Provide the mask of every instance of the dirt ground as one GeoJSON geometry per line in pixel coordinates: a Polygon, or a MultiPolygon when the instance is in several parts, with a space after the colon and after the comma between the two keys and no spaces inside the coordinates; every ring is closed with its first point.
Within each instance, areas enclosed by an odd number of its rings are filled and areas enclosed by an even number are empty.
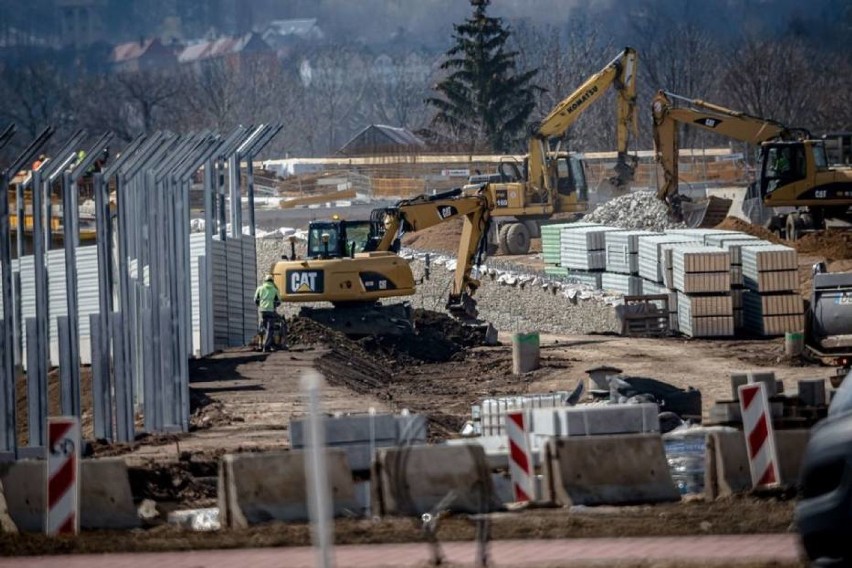
{"type": "MultiPolygon", "coordinates": [[[[797,379],[827,377],[833,370],[783,356],[783,339],[757,340],[629,339],[611,335],[541,336],[541,369],[519,376],[512,375],[511,337],[501,333],[502,346],[481,346],[481,338],[439,315],[420,312],[417,341],[351,340],[303,320],[291,323],[291,351],[262,354],[246,349],[232,350],[191,362],[192,426],[188,435],[143,436],[131,445],[92,444],[94,456],[121,455],[127,460],[135,500],[153,499],[162,513],[178,508],[215,506],[218,460],[224,453],[282,449],[289,445],[289,420],[305,415],[306,405],[300,381],[308,370],[318,369],[326,379],[321,401],[326,413],[398,412],[403,409],[428,415],[431,440],[454,438],[470,415],[472,405],[488,397],[569,390],[587,379],[586,369],[606,363],[620,368],[628,375],[650,377],[681,387],[701,390],[705,417],[713,401],[730,399],[728,376],[733,371],[773,368],[788,392],[795,390],[797,379]]],[[[749,497],[713,502],[693,501],[650,507],[538,510],[496,515],[492,525],[492,538],[671,535],[778,532],[791,531],[793,503],[788,500],[749,497]]],[[[160,520],[146,530],[127,533],[89,532],[78,538],[49,540],[36,535],[0,536],[0,554],[125,551],[306,544],[309,538],[307,526],[273,524],[242,531],[221,531],[213,538],[163,525],[160,520]]],[[[413,520],[393,519],[379,521],[350,519],[336,522],[336,543],[422,541],[422,530],[413,520]]],[[[821,244],[805,247],[800,257],[803,287],[815,259],[828,258],[830,270],[852,270],[849,249],[828,247],[832,255],[811,254],[827,243],[814,237],[821,244]]],[[[473,539],[474,527],[469,519],[455,516],[441,522],[440,540],[473,539]]],[[[52,407],[58,407],[58,384],[52,375],[49,393],[52,407]]],[[[19,406],[19,422],[25,425],[27,405],[19,406]]],[[[542,261],[528,255],[522,260],[533,267],[542,261]]],[[[84,392],[90,392],[91,374],[84,374],[84,392]]],[[[434,250],[428,241],[417,241],[418,248],[434,250]]],[[[92,432],[84,418],[84,434],[92,432]]]]}
{"type": "MultiPolygon", "coordinates": [[[[569,509],[533,509],[520,513],[495,513],[490,518],[491,538],[498,540],[511,539],[652,536],[683,536],[707,534],[746,534],[787,532],[792,521],[792,502],[773,499],[737,498],[711,503],[697,501],[655,506],[629,507],[605,507],[569,509]]],[[[48,538],[37,534],[17,535],[0,534],[0,555],[34,555],[79,553],[130,552],[273,546],[302,546],[310,544],[310,527],[304,524],[271,523],[242,530],[222,530],[215,533],[196,533],[161,524],[145,530],[120,532],[112,531],[83,532],[79,537],[48,538]]],[[[421,542],[428,546],[419,519],[339,519],[335,521],[335,544],[355,544],[421,542]]],[[[469,541],[475,538],[475,524],[468,516],[458,515],[439,519],[437,537],[439,541],[469,541]]]]}

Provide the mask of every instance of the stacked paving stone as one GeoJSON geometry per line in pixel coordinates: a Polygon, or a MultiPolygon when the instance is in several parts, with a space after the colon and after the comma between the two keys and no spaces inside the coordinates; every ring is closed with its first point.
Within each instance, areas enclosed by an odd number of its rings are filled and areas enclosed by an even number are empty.
{"type": "Polygon", "coordinates": [[[606,255],[605,264],[606,271],[602,276],[602,285],[605,290],[610,290],[627,295],[641,295],[643,291],[643,282],[639,275],[639,238],[645,236],[659,235],[660,233],[642,230],[627,230],[625,231],[612,231],[605,233],[605,251],[606,255]]]}
{"type": "Polygon", "coordinates": [[[673,287],[678,291],[678,326],[681,333],[695,337],[734,336],[733,311],[730,290],[730,257],[728,253],[717,248],[700,245],[682,245],[672,248],[672,261],[673,287]]]}
{"type": "Polygon", "coordinates": [[[798,260],[796,250],[782,245],[748,245],[741,246],[742,270],[745,291],[743,295],[743,309],[745,329],[754,334],[766,336],[780,335],[790,331],[801,331],[804,327],[803,304],[801,296],[796,290],[798,286],[798,260]]]}
{"type": "Polygon", "coordinates": [[[563,230],[561,236],[561,265],[566,268],[590,271],[604,271],[606,266],[605,239],[605,233],[619,230],[618,228],[598,225],[563,230]]]}
{"type": "Polygon", "coordinates": [[[601,276],[599,272],[590,273],[584,270],[572,269],[562,264],[562,231],[570,231],[588,227],[596,227],[600,225],[593,223],[575,222],[546,225],[541,226],[542,238],[542,257],[545,263],[545,274],[559,278],[569,283],[584,284],[600,290],[601,284],[601,276]]]}
{"type": "Polygon", "coordinates": [[[723,233],[714,235],[709,235],[704,239],[707,245],[721,248],[728,251],[731,256],[731,291],[735,331],[744,330],[743,301],[743,294],[744,290],[740,249],[743,245],[761,246],[768,246],[772,244],[768,241],[764,241],[754,236],[742,233],[723,233]]]}
{"type": "Polygon", "coordinates": [[[699,337],[729,337],[741,330],[760,335],[778,335],[801,328],[803,317],[802,302],[795,290],[798,281],[795,251],[740,232],[709,229],[669,229],[662,233],[645,230],[628,230],[592,223],[563,223],[542,227],[542,246],[547,274],[558,276],[569,283],[579,283],[625,295],[669,295],[670,328],[685,335],[699,337]]]}

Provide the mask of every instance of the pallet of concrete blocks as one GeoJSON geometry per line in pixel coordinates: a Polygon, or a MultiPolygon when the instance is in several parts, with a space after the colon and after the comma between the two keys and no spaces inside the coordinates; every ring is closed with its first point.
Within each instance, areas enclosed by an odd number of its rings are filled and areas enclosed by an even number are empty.
{"type": "Polygon", "coordinates": [[[730,257],[728,253],[717,248],[700,245],[683,245],[672,249],[673,286],[678,292],[678,328],[681,333],[693,337],[720,337],[733,336],[734,332],[733,309],[730,293],[730,257]]]}
{"type": "Polygon", "coordinates": [[[578,222],[568,223],[564,223],[546,224],[541,226],[542,259],[546,265],[560,266],[561,262],[561,234],[563,229],[568,230],[597,225],[593,223],[578,222]]]}
{"type": "Polygon", "coordinates": [[[705,236],[705,244],[727,250],[731,256],[731,290],[735,331],[743,329],[744,323],[742,308],[743,285],[741,259],[740,251],[742,246],[755,245],[753,246],[771,245],[772,243],[744,233],[737,232],[727,233],[720,234],[709,234],[705,236]]]}
{"type": "Polygon", "coordinates": [[[770,336],[782,335],[789,331],[801,331],[804,327],[804,308],[802,299],[798,291],[798,258],[795,249],[781,245],[757,246],[741,246],[741,251],[744,283],[746,289],[743,294],[743,309],[745,329],[757,335],[770,336]]]}
{"type": "Polygon", "coordinates": [[[679,291],[688,294],[717,293],[728,293],[730,289],[730,255],[726,251],[722,251],[717,248],[700,245],[689,245],[685,244],[672,248],[673,287],[679,291]]]}
{"type": "Polygon", "coordinates": [[[623,295],[643,295],[643,280],[637,276],[617,273],[603,272],[601,275],[601,290],[608,291],[623,295]]]}
{"type": "Polygon", "coordinates": [[[661,260],[662,254],[662,246],[671,243],[696,243],[692,238],[680,235],[673,235],[666,234],[662,235],[638,236],[638,268],[639,276],[648,281],[659,283],[663,283],[663,274],[661,260]]]}
{"type": "Polygon", "coordinates": [[[679,292],[677,304],[678,308],[678,330],[685,335],[692,337],[729,337],[734,335],[734,321],[731,294],[707,295],[688,295],[679,292]]]}
{"type": "Polygon", "coordinates": [[[748,245],[741,247],[741,253],[743,272],[743,278],[745,287],[760,293],[789,291],[798,289],[799,285],[798,276],[798,261],[796,249],[782,245],[772,245],[766,246],[748,245]]]}
{"type": "Polygon", "coordinates": [[[563,229],[561,233],[561,257],[560,262],[561,266],[571,269],[577,269],[589,271],[604,271],[606,262],[605,245],[605,233],[621,229],[601,225],[599,226],[563,229]]]}
{"type": "Polygon", "coordinates": [[[707,239],[729,236],[743,235],[744,233],[738,231],[717,229],[691,228],[687,228],[683,229],[671,229],[666,231],[666,234],[671,235],[679,235],[689,237],[704,244],[710,244],[707,239]]]}
{"type": "Polygon", "coordinates": [[[663,234],[642,230],[609,231],[605,235],[606,259],[605,267],[607,272],[634,275],[638,275],[639,269],[638,249],[639,245],[639,237],[644,236],[658,235],[663,234]]]}
{"type": "Polygon", "coordinates": [[[683,246],[701,246],[701,241],[689,241],[691,242],[672,243],[668,243],[660,245],[660,269],[662,273],[663,280],[662,281],[663,285],[671,289],[675,289],[674,277],[673,252],[675,248],[683,246]]]}

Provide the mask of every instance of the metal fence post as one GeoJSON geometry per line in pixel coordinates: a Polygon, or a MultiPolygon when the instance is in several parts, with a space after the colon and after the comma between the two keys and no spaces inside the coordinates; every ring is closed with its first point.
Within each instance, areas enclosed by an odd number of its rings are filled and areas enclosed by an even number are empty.
{"type": "Polygon", "coordinates": [[[27,388],[28,414],[27,418],[28,428],[28,446],[35,449],[45,447],[46,440],[45,429],[47,417],[47,388],[46,373],[44,373],[44,362],[40,357],[39,349],[37,349],[39,329],[38,318],[27,318],[26,323],[27,347],[27,388]]]}
{"type": "Polygon", "coordinates": [[[132,442],[135,438],[134,415],[132,384],[128,375],[125,354],[125,347],[124,318],[121,312],[111,313],[111,327],[113,335],[113,360],[115,380],[116,424],[116,441],[123,443],[132,442]]]}

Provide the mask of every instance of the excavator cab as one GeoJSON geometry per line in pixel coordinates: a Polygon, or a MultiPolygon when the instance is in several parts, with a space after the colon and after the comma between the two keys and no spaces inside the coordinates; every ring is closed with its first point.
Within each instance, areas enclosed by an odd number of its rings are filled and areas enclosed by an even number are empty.
{"type": "Polygon", "coordinates": [[[766,143],[762,146],[760,163],[761,173],[760,182],[762,196],[773,192],[777,187],[806,178],[808,169],[806,151],[804,143],[800,141],[782,142],[766,143]]]}
{"type": "Polygon", "coordinates": [[[370,221],[355,221],[333,220],[331,221],[315,221],[310,223],[308,233],[307,259],[346,258],[364,250],[370,233],[370,221]]]}

